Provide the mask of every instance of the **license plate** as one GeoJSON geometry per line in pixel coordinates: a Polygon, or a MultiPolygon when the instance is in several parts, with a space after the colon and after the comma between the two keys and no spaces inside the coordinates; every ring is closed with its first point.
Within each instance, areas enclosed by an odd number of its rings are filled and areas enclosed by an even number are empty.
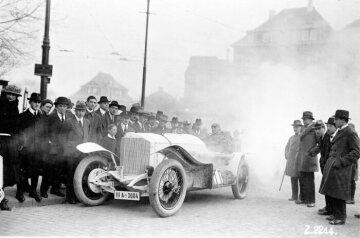
{"type": "Polygon", "coordinates": [[[120,191],[115,191],[114,197],[115,199],[124,200],[134,200],[138,201],[140,200],[140,196],[139,192],[120,191]]]}

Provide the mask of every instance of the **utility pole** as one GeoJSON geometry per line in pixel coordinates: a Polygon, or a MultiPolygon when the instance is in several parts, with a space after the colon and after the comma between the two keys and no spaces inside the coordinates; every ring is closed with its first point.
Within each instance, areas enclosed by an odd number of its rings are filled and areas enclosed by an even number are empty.
{"type": "Polygon", "coordinates": [[[147,45],[148,33],[149,15],[150,0],[147,0],[147,4],[146,19],[146,24],[145,41],[144,58],[143,72],[142,85],[141,105],[142,108],[146,107],[145,106],[145,97],[146,79],[146,72],[147,54],[147,45]]]}
{"type": "Polygon", "coordinates": [[[42,64],[35,64],[35,75],[37,75],[41,76],[41,80],[40,91],[41,97],[43,100],[47,98],[47,84],[50,83],[50,78],[52,75],[52,65],[49,65],[49,58],[50,42],[49,37],[50,15],[50,8],[51,0],[46,0],[46,8],[45,23],[45,27],[43,43],[42,48],[42,64]]]}

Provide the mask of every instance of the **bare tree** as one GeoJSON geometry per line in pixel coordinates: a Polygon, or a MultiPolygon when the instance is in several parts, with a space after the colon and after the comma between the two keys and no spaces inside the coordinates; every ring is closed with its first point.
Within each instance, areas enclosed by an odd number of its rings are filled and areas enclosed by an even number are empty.
{"type": "Polygon", "coordinates": [[[36,31],[36,27],[34,27],[34,23],[39,21],[39,8],[44,4],[39,0],[0,0],[0,77],[8,72],[9,70],[17,65],[28,56],[30,52],[28,46],[32,39],[34,39],[36,31]]]}

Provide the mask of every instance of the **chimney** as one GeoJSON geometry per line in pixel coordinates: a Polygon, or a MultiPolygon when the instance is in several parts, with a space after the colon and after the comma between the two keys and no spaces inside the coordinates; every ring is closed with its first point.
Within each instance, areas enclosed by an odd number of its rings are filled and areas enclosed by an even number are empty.
{"type": "Polygon", "coordinates": [[[269,19],[273,18],[275,15],[276,11],[274,10],[270,10],[269,13],[269,19]]]}
{"type": "Polygon", "coordinates": [[[308,0],[307,11],[308,13],[312,12],[312,11],[314,7],[313,6],[313,2],[315,1],[311,0],[308,0]]]}

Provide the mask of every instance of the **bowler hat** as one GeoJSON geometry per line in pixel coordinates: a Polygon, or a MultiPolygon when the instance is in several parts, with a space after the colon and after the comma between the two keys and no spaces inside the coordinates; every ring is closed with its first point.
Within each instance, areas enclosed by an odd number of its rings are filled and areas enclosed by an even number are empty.
{"type": "Polygon", "coordinates": [[[202,119],[200,118],[196,118],[195,123],[197,125],[201,125],[202,123],[202,119]]]}
{"type": "Polygon", "coordinates": [[[314,128],[317,129],[321,128],[325,128],[325,125],[323,121],[321,120],[317,120],[314,125],[314,128]]]}
{"type": "Polygon", "coordinates": [[[179,122],[178,117],[172,117],[172,118],[171,122],[174,123],[178,123],[179,122]]]}
{"type": "Polygon", "coordinates": [[[48,99],[44,99],[46,100],[43,100],[41,104],[42,106],[48,104],[48,103],[52,105],[55,104],[51,101],[53,100],[48,99]]]}
{"type": "Polygon", "coordinates": [[[326,124],[330,124],[334,126],[335,126],[335,118],[334,117],[330,117],[329,119],[328,117],[328,120],[326,124]]]}
{"type": "Polygon", "coordinates": [[[299,120],[294,120],[293,124],[290,125],[292,126],[303,126],[302,122],[299,120]]]}
{"type": "Polygon", "coordinates": [[[164,114],[162,114],[158,116],[158,120],[161,121],[167,122],[168,120],[168,116],[164,114]]]}
{"type": "Polygon", "coordinates": [[[39,102],[42,102],[41,97],[39,93],[32,93],[30,97],[31,98],[26,98],[30,101],[39,102]]]}
{"type": "Polygon", "coordinates": [[[78,100],[80,101],[77,101],[75,106],[75,110],[86,110],[86,105],[84,101],[78,100]]]}
{"type": "Polygon", "coordinates": [[[106,96],[101,96],[100,99],[101,100],[97,103],[103,103],[110,102],[106,96]]]}
{"type": "Polygon", "coordinates": [[[91,97],[90,95],[87,99],[87,101],[91,101],[89,100],[94,99],[96,100],[96,97],[91,95],[91,97]]]}
{"type": "Polygon", "coordinates": [[[120,114],[121,117],[126,119],[130,118],[130,112],[126,111],[124,111],[121,113],[120,114]]]}
{"type": "Polygon", "coordinates": [[[130,112],[133,113],[139,113],[140,108],[141,110],[140,106],[136,106],[136,104],[134,107],[134,105],[130,108],[130,112]]]}
{"type": "Polygon", "coordinates": [[[120,105],[119,108],[119,110],[123,111],[122,112],[126,111],[126,106],[124,105],[120,105]]]}
{"type": "Polygon", "coordinates": [[[115,106],[119,108],[120,108],[120,106],[117,101],[111,101],[111,104],[110,102],[109,107],[115,106]]]}
{"type": "Polygon", "coordinates": [[[188,121],[186,119],[183,123],[183,125],[190,125],[192,124],[188,121]]]}
{"type": "Polygon", "coordinates": [[[349,120],[350,119],[349,116],[349,111],[345,110],[338,109],[340,110],[336,110],[334,117],[336,118],[345,119],[349,120]]]}
{"type": "Polygon", "coordinates": [[[302,119],[309,119],[314,120],[313,115],[313,113],[309,111],[304,111],[303,114],[302,119]]]}
{"type": "Polygon", "coordinates": [[[65,106],[69,105],[69,100],[65,97],[58,97],[55,101],[54,103],[55,105],[56,106],[60,104],[67,105],[65,106]]]}
{"type": "Polygon", "coordinates": [[[21,93],[21,89],[15,85],[10,84],[6,86],[2,90],[3,93],[13,94],[18,96],[22,96],[21,93]]]}

